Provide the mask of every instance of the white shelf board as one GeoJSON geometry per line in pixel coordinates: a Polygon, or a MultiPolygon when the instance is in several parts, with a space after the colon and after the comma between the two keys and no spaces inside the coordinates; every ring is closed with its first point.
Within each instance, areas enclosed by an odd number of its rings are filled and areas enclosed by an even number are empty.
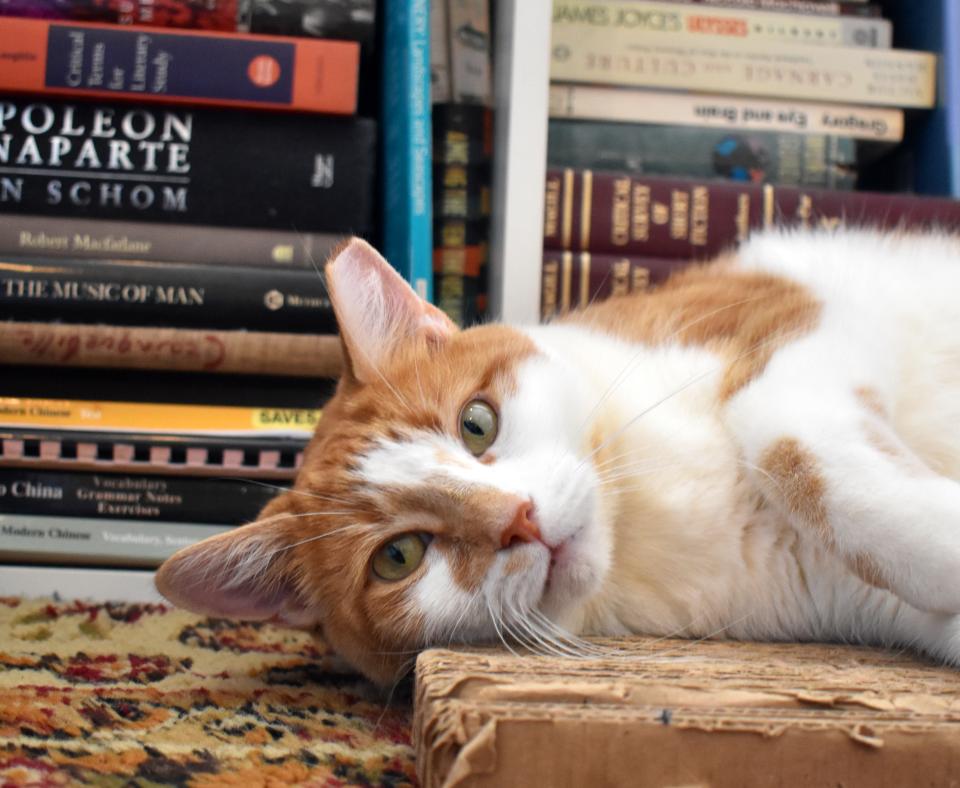
{"type": "Polygon", "coordinates": [[[489,294],[491,317],[511,323],[529,324],[539,322],[542,259],[543,197],[545,183],[552,3],[548,0],[498,0],[494,49],[494,167],[492,179],[492,208],[490,242],[489,294]]]}
{"type": "Polygon", "coordinates": [[[156,589],[153,582],[154,572],[149,570],[109,569],[78,567],[57,567],[18,565],[0,565],[0,596],[33,598],[57,596],[65,600],[76,599],[94,601],[129,602],[164,602],[163,598],[156,589]]]}

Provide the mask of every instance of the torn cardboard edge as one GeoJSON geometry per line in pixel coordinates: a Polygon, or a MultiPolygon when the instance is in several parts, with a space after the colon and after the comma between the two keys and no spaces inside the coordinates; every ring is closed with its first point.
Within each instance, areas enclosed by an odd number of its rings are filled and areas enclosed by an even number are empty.
{"type": "Polygon", "coordinates": [[[825,785],[912,785],[920,775],[929,784],[949,783],[960,775],[960,671],[880,649],[808,644],[760,644],[717,641],[701,642],[632,638],[592,642],[615,653],[606,658],[576,659],[509,654],[492,649],[428,650],[418,658],[414,734],[420,776],[425,786],[594,785],[825,785]]]}

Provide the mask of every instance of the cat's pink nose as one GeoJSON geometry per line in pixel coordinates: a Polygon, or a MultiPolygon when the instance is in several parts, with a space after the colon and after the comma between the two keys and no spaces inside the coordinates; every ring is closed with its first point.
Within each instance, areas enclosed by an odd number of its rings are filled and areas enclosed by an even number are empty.
{"type": "Polygon", "coordinates": [[[506,548],[523,543],[528,543],[541,540],[541,535],[533,514],[533,504],[527,500],[519,505],[511,522],[504,530],[501,535],[501,548],[506,548]]]}

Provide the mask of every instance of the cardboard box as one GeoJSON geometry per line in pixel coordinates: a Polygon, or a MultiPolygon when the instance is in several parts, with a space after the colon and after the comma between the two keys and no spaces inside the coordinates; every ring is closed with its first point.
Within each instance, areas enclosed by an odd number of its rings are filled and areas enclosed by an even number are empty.
{"type": "Polygon", "coordinates": [[[424,786],[673,786],[834,786],[960,786],[960,672],[895,651],[837,646],[633,639],[593,641],[620,650],[618,657],[599,659],[558,659],[486,649],[425,651],[418,660],[414,731],[419,773],[424,786]]]}

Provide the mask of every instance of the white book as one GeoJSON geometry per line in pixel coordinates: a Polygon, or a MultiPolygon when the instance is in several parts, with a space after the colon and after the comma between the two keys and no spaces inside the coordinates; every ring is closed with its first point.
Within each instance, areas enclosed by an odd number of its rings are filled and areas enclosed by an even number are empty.
{"type": "Polygon", "coordinates": [[[693,92],[671,92],[646,89],[554,83],[550,89],[550,117],[556,118],[584,119],[654,124],[728,128],[732,129],[826,135],[887,142],[900,142],[904,135],[904,113],[899,109],[747,97],[693,92]]]}

